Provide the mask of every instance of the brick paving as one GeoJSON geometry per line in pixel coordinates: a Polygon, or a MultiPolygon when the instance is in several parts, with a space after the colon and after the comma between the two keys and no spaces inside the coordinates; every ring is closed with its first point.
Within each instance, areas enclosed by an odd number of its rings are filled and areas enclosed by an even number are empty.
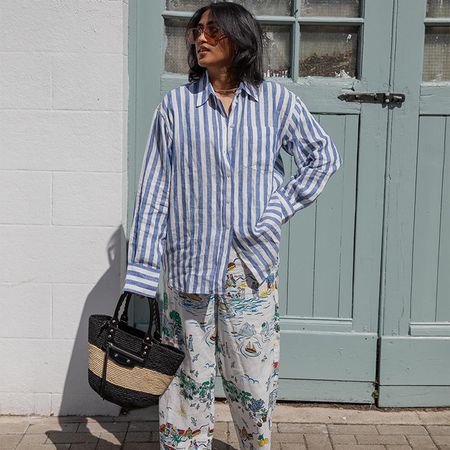
{"type": "MultiPolygon", "coordinates": [[[[278,402],[275,413],[271,449],[276,450],[438,450],[450,450],[450,408],[433,408],[429,411],[409,408],[391,410],[346,408],[344,404],[338,407],[304,406],[300,403],[288,403],[278,402]]],[[[133,450],[148,450],[159,449],[157,411],[150,414],[144,410],[117,417],[103,416],[64,416],[60,417],[24,416],[0,416],[0,450],[36,450],[43,449],[98,450],[116,449],[133,450]]],[[[237,439],[227,402],[215,402],[215,414],[216,418],[213,449],[222,450],[239,450],[237,439]]]]}

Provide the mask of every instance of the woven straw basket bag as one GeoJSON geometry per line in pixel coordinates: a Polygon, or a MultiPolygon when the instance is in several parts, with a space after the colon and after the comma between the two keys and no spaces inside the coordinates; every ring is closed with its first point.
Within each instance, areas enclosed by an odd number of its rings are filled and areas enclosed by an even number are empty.
{"type": "Polygon", "coordinates": [[[147,333],[128,325],[128,309],[132,293],[124,292],[120,297],[113,316],[101,315],[96,314],[89,317],[88,343],[88,378],[91,388],[105,399],[126,409],[141,408],[158,404],[159,398],[167,389],[185,356],[183,351],[173,346],[161,343],[159,307],[157,299],[148,298],[150,313],[150,319],[147,333]],[[119,310],[126,299],[125,308],[119,321],[119,310]],[[151,333],[153,322],[157,326],[152,337],[151,333]]]}

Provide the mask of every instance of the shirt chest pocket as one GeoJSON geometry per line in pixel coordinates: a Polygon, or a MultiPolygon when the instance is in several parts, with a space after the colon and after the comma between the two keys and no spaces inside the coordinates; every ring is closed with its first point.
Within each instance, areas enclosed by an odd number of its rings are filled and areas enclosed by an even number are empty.
{"type": "Polygon", "coordinates": [[[252,170],[268,172],[273,171],[274,155],[276,151],[277,129],[273,126],[263,126],[255,130],[249,129],[244,140],[244,166],[252,170]]]}

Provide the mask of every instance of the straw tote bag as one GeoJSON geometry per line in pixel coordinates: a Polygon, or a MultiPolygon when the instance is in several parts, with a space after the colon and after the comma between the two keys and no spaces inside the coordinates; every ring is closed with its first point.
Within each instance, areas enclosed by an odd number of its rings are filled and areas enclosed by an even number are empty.
{"type": "Polygon", "coordinates": [[[150,319],[147,332],[128,326],[128,309],[132,293],[124,292],[119,299],[113,316],[101,315],[96,314],[89,317],[88,341],[88,379],[90,387],[105,399],[126,409],[141,408],[158,404],[159,398],[167,389],[185,356],[183,351],[173,346],[161,343],[159,307],[157,299],[147,297],[150,311],[150,319]],[[119,321],[119,310],[126,299],[125,308],[119,321]],[[156,326],[152,337],[151,330],[154,322],[156,326]]]}

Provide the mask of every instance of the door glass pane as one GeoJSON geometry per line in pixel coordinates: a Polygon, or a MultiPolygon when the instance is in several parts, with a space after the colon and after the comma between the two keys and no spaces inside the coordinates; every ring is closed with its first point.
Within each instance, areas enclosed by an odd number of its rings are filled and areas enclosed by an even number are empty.
{"type": "Polygon", "coordinates": [[[351,77],[356,77],[356,68],[358,45],[358,26],[334,26],[302,25],[300,29],[300,53],[299,76],[315,76],[338,77],[344,78],[351,77]]]}
{"type": "Polygon", "coordinates": [[[187,24],[187,19],[175,18],[171,18],[169,19],[165,19],[165,39],[166,43],[165,56],[165,70],[168,72],[188,74],[189,68],[187,61],[187,50],[185,38],[185,28],[187,24]]]}
{"type": "Polygon", "coordinates": [[[360,17],[360,0],[301,0],[300,13],[301,16],[320,16],[353,17],[360,17]]]}
{"type": "Polygon", "coordinates": [[[290,77],[291,42],[291,26],[269,25],[261,24],[264,34],[263,43],[264,75],[267,77],[290,77]]]}
{"type": "Polygon", "coordinates": [[[450,17],[450,0],[427,0],[426,17],[450,17]]]}
{"type": "MultiPolygon", "coordinates": [[[[234,2],[242,5],[243,6],[255,15],[290,15],[292,10],[292,0],[235,0],[234,2]]],[[[192,0],[166,0],[166,9],[176,11],[195,11],[204,5],[192,0]]]]}
{"type": "Polygon", "coordinates": [[[240,4],[250,11],[253,15],[291,15],[292,7],[292,0],[257,0],[259,1],[251,0],[234,0],[234,3],[240,4]]]}
{"type": "MultiPolygon", "coordinates": [[[[265,76],[282,77],[286,77],[290,76],[290,69],[291,39],[290,26],[262,25],[263,33],[263,68],[265,76]]],[[[187,74],[189,70],[187,59],[187,49],[184,36],[187,19],[179,18],[166,18],[164,22],[165,24],[165,39],[166,43],[165,54],[165,71],[169,72],[187,74]]]]}
{"type": "Polygon", "coordinates": [[[423,81],[433,81],[450,80],[450,27],[427,26],[425,33],[424,59],[423,62],[423,81]]]}
{"type": "Polygon", "coordinates": [[[168,10],[179,11],[188,11],[193,12],[203,5],[199,5],[198,1],[188,0],[166,0],[166,9],[168,10]]]}

